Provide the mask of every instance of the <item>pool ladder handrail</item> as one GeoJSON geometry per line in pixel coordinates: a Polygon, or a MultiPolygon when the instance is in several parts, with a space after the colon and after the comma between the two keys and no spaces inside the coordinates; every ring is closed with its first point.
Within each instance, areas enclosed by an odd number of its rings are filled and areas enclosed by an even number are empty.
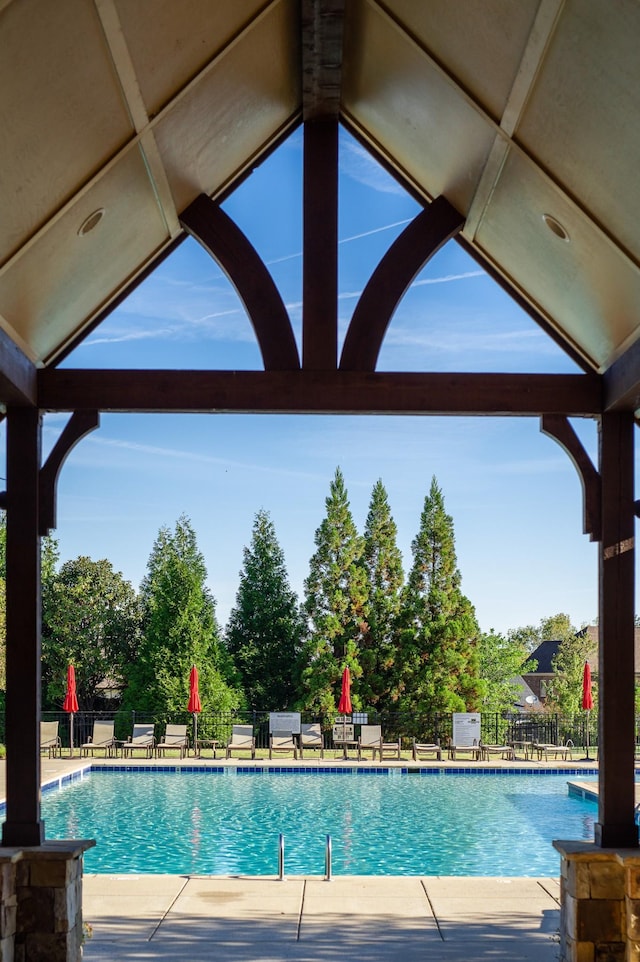
{"type": "MultiPolygon", "coordinates": [[[[278,877],[279,881],[286,881],[285,870],[285,845],[284,834],[280,832],[278,844],[278,877]]],[[[331,835],[327,834],[325,848],[325,881],[332,881],[332,844],[331,835]]]]}

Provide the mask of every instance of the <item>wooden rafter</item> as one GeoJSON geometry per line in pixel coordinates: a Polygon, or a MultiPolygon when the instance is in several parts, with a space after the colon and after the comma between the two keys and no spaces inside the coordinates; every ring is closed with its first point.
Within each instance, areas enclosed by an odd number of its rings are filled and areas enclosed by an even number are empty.
{"type": "Polygon", "coordinates": [[[458,415],[539,415],[561,411],[577,416],[595,416],[601,412],[601,384],[597,375],[546,375],[434,373],[428,374],[305,371],[291,372],[264,372],[140,370],[128,371],[50,369],[39,372],[39,403],[46,410],[91,410],[133,412],[212,412],[372,414],[376,413],[458,415]]]}
{"type": "Polygon", "coordinates": [[[343,31],[345,0],[301,0],[303,111],[303,121],[323,119],[338,119],[340,107],[342,74],[343,42],[343,31]]]}
{"type": "Polygon", "coordinates": [[[445,197],[439,196],[409,224],[384,255],[362,293],[355,310],[345,340],[340,365],[341,370],[374,371],[380,350],[388,326],[400,300],[415,277],[434,254],[463,227],[464,219],[445,197]]]}
{"type": "Polygon", "coordinates": [[[34,364],[5,332],[0,327],[0,404],[9,405],[35,405],[37,390],[37,370],[34,364]]]}
{"type": "Polygon", "coordinates": [[[218,263],[232,283],[244,305],[257,337],[266,370],[296,370],[300,366],[296,344],[288,315],[281,297],[265,265],[247,238],[232,220],[206,194],[200,194],[179,217],[182,225],[218,263]]]}

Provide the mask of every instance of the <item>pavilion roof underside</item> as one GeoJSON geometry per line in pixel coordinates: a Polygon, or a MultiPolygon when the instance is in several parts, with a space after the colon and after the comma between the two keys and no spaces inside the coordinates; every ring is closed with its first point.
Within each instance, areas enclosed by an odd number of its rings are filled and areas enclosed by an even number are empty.
{"type": "Polygon", "coordinates": [[[0,362],[4,364],[12,344],[34,367],[50,367],[183,232],[179,216],[201,193],[220,201],[302,120],[339,119],[426,205],[442,194],[465,219],[461,240],[527,304],[588,371],[618,377],[612,389],[622,407],[636,407],[640,324],[640,193],[637,170],[640,153],[640,4],[632,0],[370,0],[21,0],[0,0],[0,325],[5,336],[0,362]]]}

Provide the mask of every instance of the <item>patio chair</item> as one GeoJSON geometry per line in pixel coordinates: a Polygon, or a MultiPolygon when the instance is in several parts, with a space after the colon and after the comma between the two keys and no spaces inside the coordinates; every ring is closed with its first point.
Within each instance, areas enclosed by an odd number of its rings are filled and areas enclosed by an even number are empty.
{"type": "Polygon", "coordinates": [[[362,725],[358,742],[358,761],[360,761],[364,751],[372,751],[372,760],[374,760],[378,751],[380,760],[382,757],[382,748],[383,740],[381,726],[377,725],[362,725]]]}
{"type": "Polygon", "coordinates": [[[143,751],[148,759],[152,757],[155,741],[153,724],[134,724],[133,732],[128,741],[122,745],[123,757],[132,757],[134,751],[143,751]]]}
{"type": "Polygon", "coordinates": [[[184,758],[188,749],[188,745],[187,724],[167,724],[165,734],[162,741],[155,746],[156,757],[165,756],[167,750],[175,750],[179,751],[180,759],[184,758]]]}
{"type": "Polygon", "coordinates": [[[507,745],[485,744],[481,741],[479,744],[480,754],[480,759],[488,761],[492,755],[501,755],[502,759],[515,760],[515,751],[513,745],[507,745]]]}
{"type": "Polygon", "coordinates": [[[271,760],[273,752],[293,752],[294,758],[297,759],[298,750],[296,742],[292,733],[288,731],[275,731],[270,734],[269,757],[271,760]]]}
{"type": "Polygon", "coordinates": [[[439,741],[432,743],[417,743],[414,737],[413,741],[412,750],[413,759],[417,762],[421,758],[428,757],[432,755],[438,760],[442,760],[442,750],[439,741]]]}
{"type": "Polygon", "coordinates": [[[301,726],[300,739],[300,758],[304,759],[304,749],[320,749],[320,758],[324,759],[324,742],[322,730],[320,723],[303,723],[301,726]]]}
{"type": "Polygon", "coordinates": [[[59,725],[59,721],[50,721],[46,722],[40,721],[40,751],[48,751],[48,758],[54,758],[61,755],[61,740],[58,734],[59,725]]]}
{"type": "Polygon", "coordinates": [[[105,752],[105,757],[110,756],[115,746],[114,721],[94,721],[93,732],[87,741],[80,746],[80,756],[88,756],[90,751],[93,757],[96,750],[105,752]]]}
{"type": "Polygon", "coordinates": [[[255,759],[255,738],[253,732],[253,727],[248,725],[233,725],[232,730],[232,734],[226,748],[226,758],[230,758],[233,751],[250,751],[252,759],[255,759]]]}

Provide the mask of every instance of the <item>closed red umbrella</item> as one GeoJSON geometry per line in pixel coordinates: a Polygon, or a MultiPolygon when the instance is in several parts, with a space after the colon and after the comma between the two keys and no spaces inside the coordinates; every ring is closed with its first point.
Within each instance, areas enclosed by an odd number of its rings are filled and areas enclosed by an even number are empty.
{"type": "Polygon", "coordinates": [[[70,664],[67,670],[67,689],[63,704],[63,710],[69,713],[70,717],[70,755],[73,756],[74,743],[73,732],[73,727],[74,713],[77,712],[79,707],[77,697],[76,688],[75,667],[70,664]]]}
{"type": "Polygon", "coordinates": [[[187,710],[193,714],[194,728],[194,754],[197,754],[198,747],[197,744],[197,714],[202,711],[201,700],[199,694],[199,680],[198,671],[195,665],[191,669],[189,682],[190,688],[189,698],[187,710]]]}
{"type": "Polygon", "coordinates": [[[345,667],[342,676],[342,684],[341,695],[338,707],[338,712],[341,714],[351,714],[352,710],[351,693],[350,695],[351,683],[350,671],[348,667],[345,667]]]}
{"type": "Polygon", "coordinates": [[[586,735],[586,760],[590,760],[589,755],[589,712],[593,707],[592,689],[591,674],[591,670],[589,662],[585,660],[583,672],[582,708],[587,712],[586,735]]]}

